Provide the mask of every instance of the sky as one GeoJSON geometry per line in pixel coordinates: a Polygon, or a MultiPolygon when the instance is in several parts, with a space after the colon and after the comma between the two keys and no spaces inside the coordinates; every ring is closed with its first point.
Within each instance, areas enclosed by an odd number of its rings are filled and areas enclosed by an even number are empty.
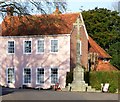
{"type": "Polygon", "coordinates": [[[68,12],[81,12],[81,8],[83,10],[88,10],[91,9],[89,10],[96,8],[94,7],[102,8],[106,8],[112,10],[114,10],[114,5],[116,5],[116,2],[119,0],[67,0],[68,2],[68,12]]]}
{"type": "MultiPolygon", "coordinates": [[[[72,12],[81,12],[83,10],[87,10],[85,11],[90,10],[96,8],[94,7],[102,8],[106,8],[112,10],[114,10],[115,1],[116,2],[119,0],[55,0],[58,1],[66,1],[68,6],[67,7],[67,13],[72,12]]],[[[2,20],[1,19],[1,15],[0,18],[0,24],[2,20]]]]}

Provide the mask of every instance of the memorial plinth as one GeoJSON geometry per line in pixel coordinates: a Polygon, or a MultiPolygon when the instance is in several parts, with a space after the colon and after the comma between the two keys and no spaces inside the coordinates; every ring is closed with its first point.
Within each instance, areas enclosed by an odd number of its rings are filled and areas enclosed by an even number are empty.
{"type": "Polygon", "coordinates": [[[71,87],[72,85],[71,91],[86,91],[87,85],[84,80],[84,70],[78,63],[77,65],[73,72],[73,81],[71,87]]]}

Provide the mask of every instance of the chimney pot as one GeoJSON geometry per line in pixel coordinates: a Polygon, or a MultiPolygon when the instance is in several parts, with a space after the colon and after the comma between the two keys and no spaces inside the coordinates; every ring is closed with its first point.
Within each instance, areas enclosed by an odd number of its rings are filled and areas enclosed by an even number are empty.
{"type": "Polygon", "coordinates": [[[60,11],[58,6],[56,6],[56,10],[52,13],[55,14],[61,14],[63,12],[60,11]]]}
{"type": "Polygon", "coordinates": [[[7,12],[7,16],[13,16],[13,14],[14,8],[12,7],[8,7],[6,8],[7,12]]]}

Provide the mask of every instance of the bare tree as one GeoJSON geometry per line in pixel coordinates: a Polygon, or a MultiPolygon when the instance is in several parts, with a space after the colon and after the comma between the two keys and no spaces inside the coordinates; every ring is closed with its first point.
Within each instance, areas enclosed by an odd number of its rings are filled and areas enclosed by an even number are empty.
{"type": "Polygon", "coordinates": [[[3,18],[6,14],[7,13],[7,9],[5,8],[10,7],[14,8],[14,9],[10,11],[15,13],[14,14],[19,16],[24,15],[31,15],[33,13],[47,14],[52,12],[52,8],[53,10],[57,5],[61,11],[64,12],[65,12],[66,8],[67,8],[67,4],[66,2],[61,0],[60,2],[57,2],[57,0],[56,1],[54,0],[50,1],[46,0],[30,0],[19,2],[22,0],[2,0],[2,1],[0,0],[0,12],[3,18]]]}

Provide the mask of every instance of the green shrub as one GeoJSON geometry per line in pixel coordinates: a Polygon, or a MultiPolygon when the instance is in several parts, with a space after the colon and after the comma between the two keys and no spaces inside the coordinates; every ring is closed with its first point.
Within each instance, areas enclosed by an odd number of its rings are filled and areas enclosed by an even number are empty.
{"type": "MultiPolygon", "coordinates": [[[[98,72],[90,72],[89,74],[89,80],[89,84],[96,89],[100,90],[101,88],[101,83],[106,84],[104,83],[109,83],[110,84],[109,88],[109,92],[113,92],[112,93],[116,92],[117,88],[118,89],[120,90],[119,86],[120,76],[120,71],[108,71],[110,72],[103,71],[105,72],[100,71],[98,72]]],[[[88,76],[86,76],[86,73],[85,76],[85,77],[88,77],[88,76]]]]}
{"type": "MultiPolygon", "coordinates": [[[[113,93],[116,92],[117,88],[120,93],[120,71],[102,71],[94,72],[96,71],[92,72],[85,72],[85,76],[84,79],[86,83],[89,83],[87,84],[98,90],[101,90],[101,83],[106,84],[104,83],[109,83],[110,87],[109,85],[109,92],[113,93]]],[[[66,85],[67,87],[68,83],[72,83],[73,79],[73,72],[72,71],[68,73],[67,72],[66,81],[66,85]]]]}

